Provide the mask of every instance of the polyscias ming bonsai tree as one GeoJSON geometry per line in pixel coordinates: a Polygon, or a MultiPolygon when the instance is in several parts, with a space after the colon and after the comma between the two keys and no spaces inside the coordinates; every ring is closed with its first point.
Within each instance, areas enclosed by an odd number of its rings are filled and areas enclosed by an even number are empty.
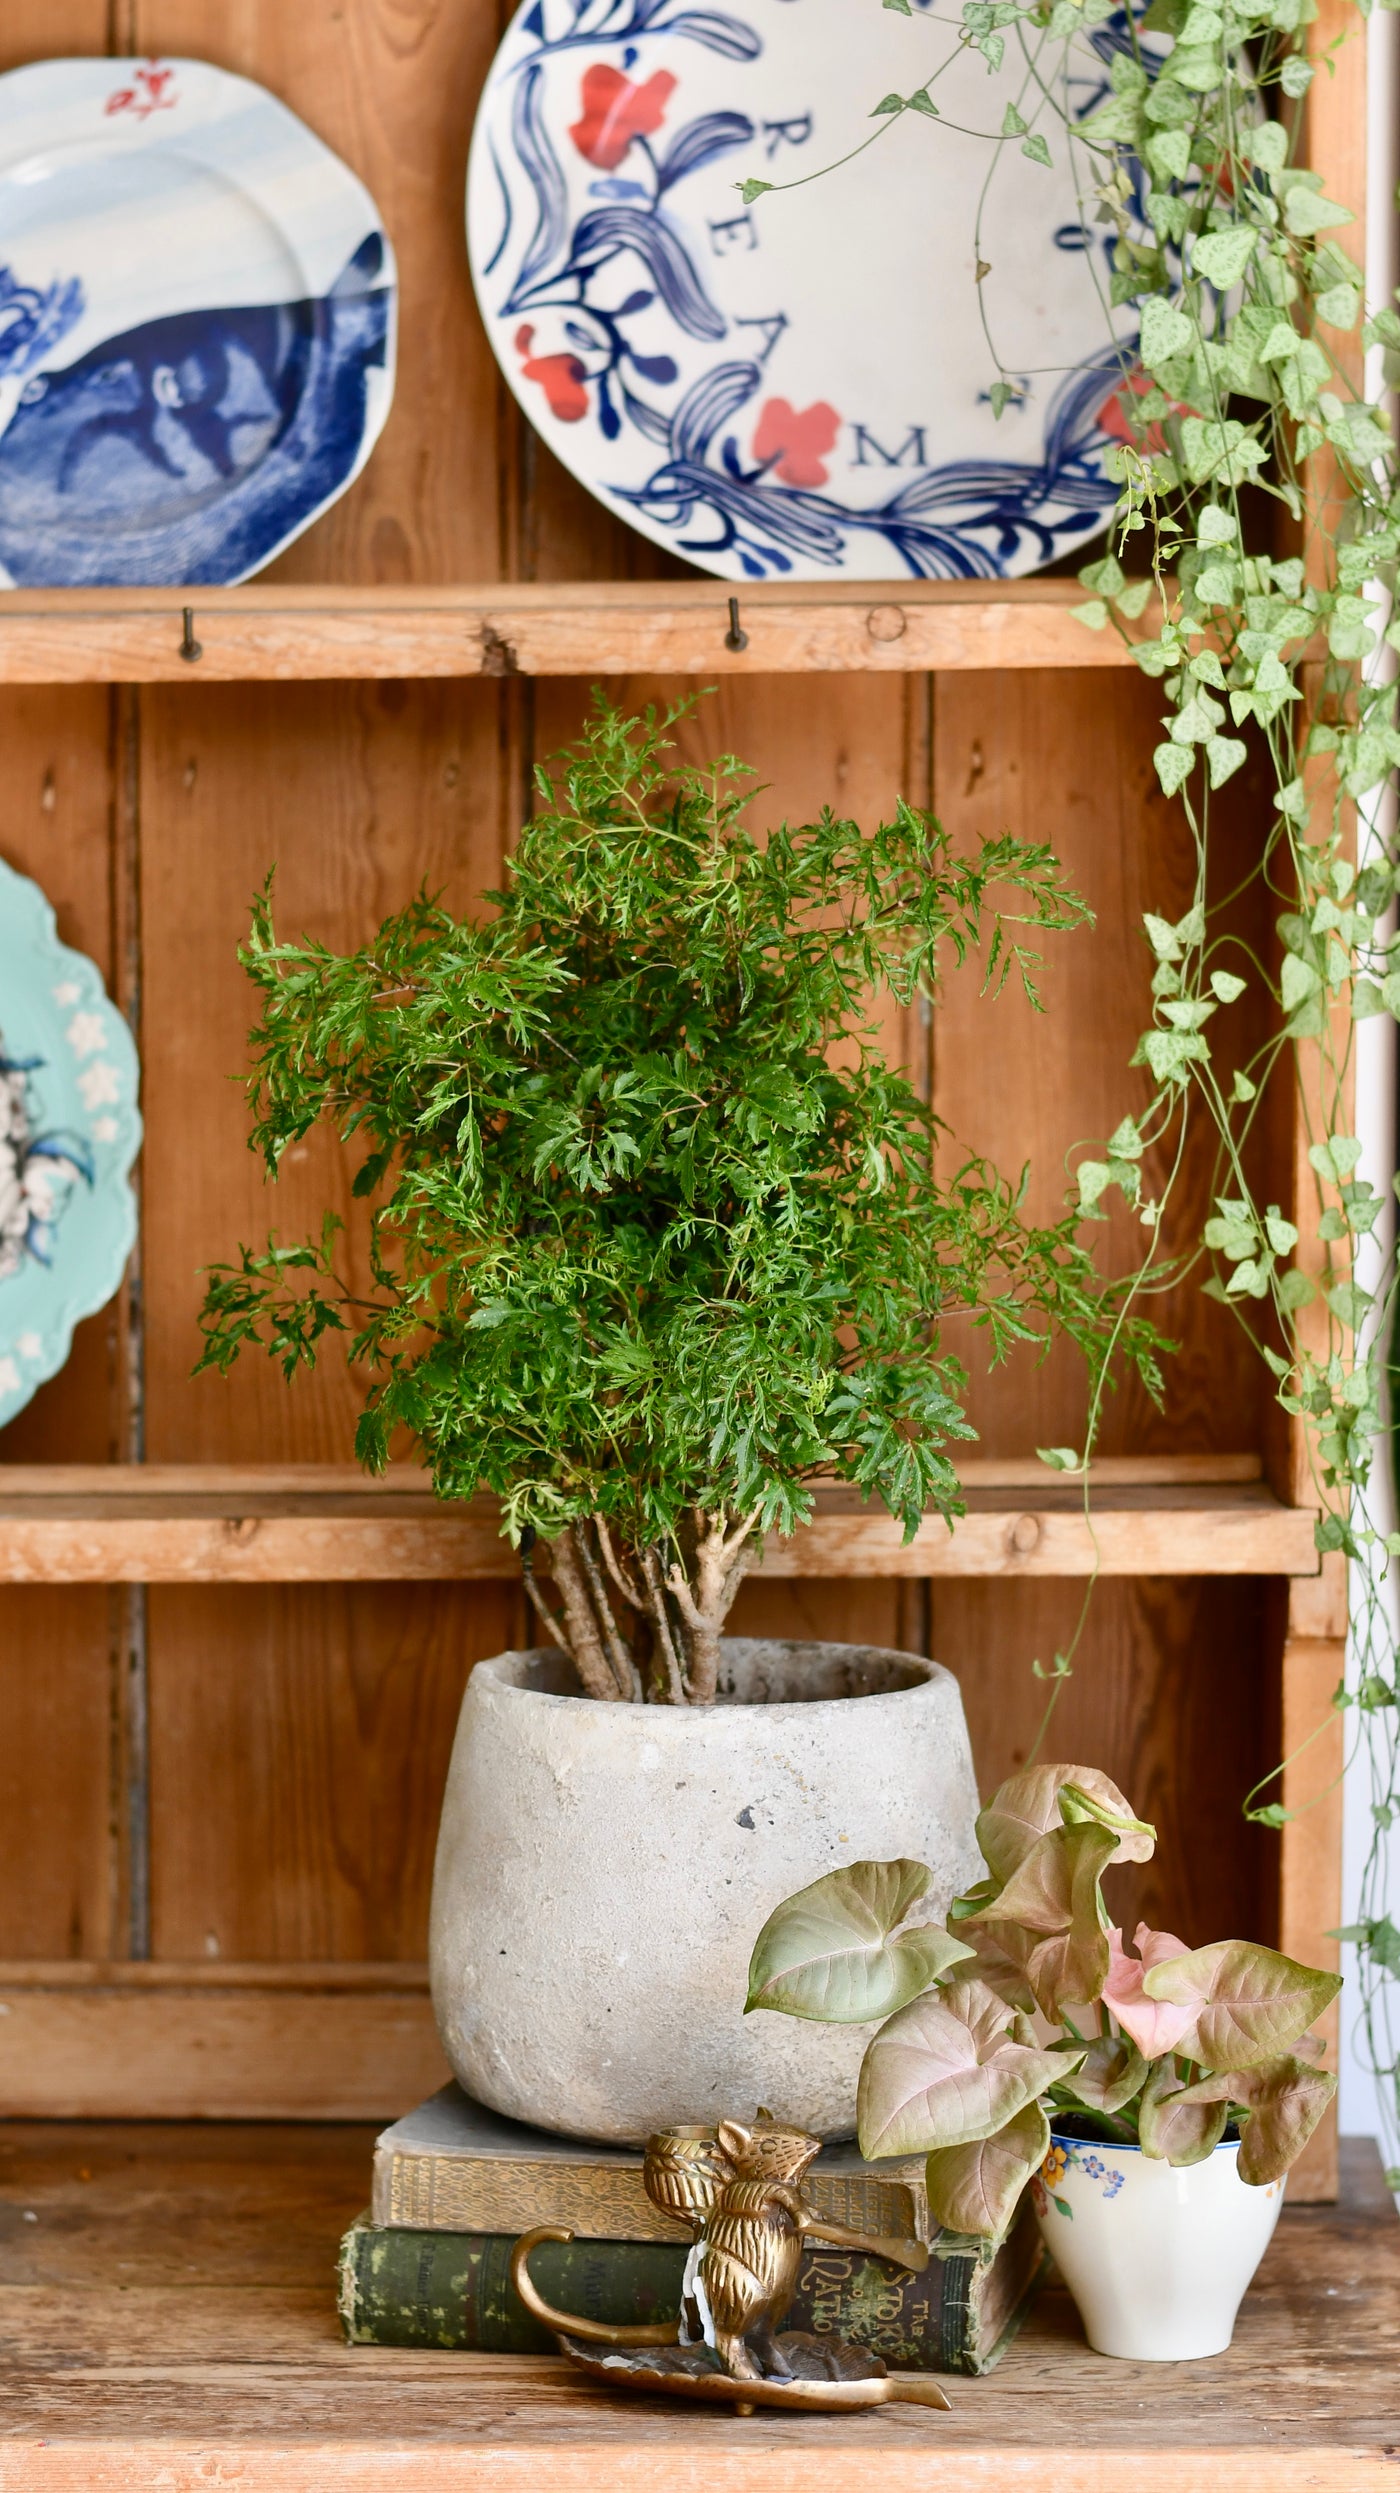
{"type": "Polygon", "coordinates": [[[1048,849],[1003,837],[960,859],[935,820],[904,805],[871,836],[832,816],[758,840],[745,826],[740,763],[685,769],[667,759],[674,717],[625,720],[601,706],[557,779],[537,773],[541,810],[523,830],[493,916],[465,924],[422,895],[353,955],[277,940],[265,891],[242,959],[263,1000],[253,1045],[253,1136],[270,1172],[322,1114],[365,1149],[354,1191],[373,1198],[370,1300],[337,1275],[335,1217],[316,1241],[249,1251],[210,1277],[201,1366],[223,1368],[256,1339],[291,1373],[335,1330],[374,1377],[355,1440],[362,1463],[382,1470],[396,1430],[411,1432],[445,1498],[495,1491],[536,1611],[593,1698],[707,1704],[716,1698],[723,1622],[760,1537],[808,1517],[818,1479],[845,1481],[882,1500],[911,1537],[930,1504],[951,1520],[962,1508],[948,1445],[967,1438],[964,1363],[944,1342],[951,1321],[981,1329],[992,1361],[1016,1342],[1067,1333],[1100,1368],[1114,1332],[1154,1383],[1149,1332],[1117,1321],[1115,1296],[1075,1242],[1073,1220],[1030,1226],[1017,1190],[978,1158],[937,1176],[937,1119],[876,1046],[871,997],[930,995],[941,949],[958,964],[985,947],[985,985],[1033,976],[1021,929],[1065,930],[1088,918],[1048,849]]]}

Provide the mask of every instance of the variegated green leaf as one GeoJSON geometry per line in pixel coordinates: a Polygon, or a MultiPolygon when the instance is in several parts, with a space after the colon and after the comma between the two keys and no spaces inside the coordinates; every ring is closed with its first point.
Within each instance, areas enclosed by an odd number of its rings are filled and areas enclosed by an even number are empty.
{"type": "Polygon", "coordinates": [[[1032,2102],[989,2138],[934,2150],[926,2161],[926,2181],[930,2210],[939,2223],[956,2232],[994,2238],[1004,2234],[1013,2219],[1023,2191],[1044,2158],[1050,2142],[1049,2122],[1038,2102],[1032,2102]]]}
{"type": "Polygon", "coordinates": [[[1341,1977],[1306,1967],[1278,1952],[1253,1942],[1227,1940],[1171,1959],[1152,1968],[1144,1978],[1144,1991],[1154,2000],[1192,2008],[1195,2017],[1178,2046],[1183,2054],[1211,2071],[1245,2070],[1285,2052],[1312,2024],[1341,1987],[1341,1977]]]}
{"type": "Polygon", "coordinates": [[[869,2157],[925,2152],[989,2137],[1030,2104],[1066,2069],[1063,2054],[1018,2041],[1010,2031],[1014,2012],[980,1982],[954,1981],[944,1990],[919,1998],[890,2018],[868,2047],[861,2071],[858,2095],[858,2131],[862,2155],[869,2157]]]}
{"type": "Polygon", "coordinates": [[[865,2023],[884,2018],[903,2006],[973,1950],[937,1923],[898,1928],[929,1887],[930,1873],[922,1864],[899,1858],[888,1862],[861,1861],[828,1874],[781,1903],[761,1930],[751,1960],[745,2013],[760,2008],[827,2023],[865,2023]]]}

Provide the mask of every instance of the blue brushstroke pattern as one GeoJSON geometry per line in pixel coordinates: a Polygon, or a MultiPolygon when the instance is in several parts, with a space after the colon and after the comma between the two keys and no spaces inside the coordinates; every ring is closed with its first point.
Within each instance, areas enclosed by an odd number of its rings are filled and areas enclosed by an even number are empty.
{"type": "Polygon", "coordinates": [[[712,464],[715,437],[756,392],[762,376],[757,364],[733,362],[717,366],[690,387],[667,427],[670,456],[639,489],[612,488],[617,496],[672,532],[709,520],[713,534],[679,539],[681,551],[712,554],[732,551],[750,577],[790,569],[794,558],[836,569],[848,560],[848,539],[866,531],[890,544],[915,578],[996,578],[1030,548],[1038,564],[1054,559],[1066,537],[1075,542],[1110,508],[1115,489],[1105,482],[1100,463],[1104,441],[1097,413],[1134,360],[1135,342],[1125,341],[1069,375],[1050,405],[1042,461],[957,460],[920,472],[882,504],[857,510],[828,495],[782,485],[762,468],[745,468],[731,435],[712,464]]]}
{"type": "Polygon", "coordinates": [[[747,117],[736,112],[717,111],[699,117],[681,129],[657,167],[657,196],[690,173],[723,152],[752,141],[755,126],[747,117]]]}
{"type": "Polygon", "coordinates": [[[705,292],[685,248],[660,215],[618,203],[589,211],[576,224],[571,243],[570,274],[586,283],[594,271],[619,253],[631,250],[644,262],[672,318],[693,338],[714,341],[724,338],[726,323],[705,292]]]}
{"type": "Polygon", "coordinates": [[[541,92],[544,71],[532,67],[517,90],[512,112],[512,136],[518,158],[527,176],[536,199],[537,214],[534,232],[519,265],[508,308],[514,308],[525,297],[534,278],[556,258],[564,245],[567,214],[567,185],[544,122],[541,92]]]}
{"type": "Polygon", "coordinates": [[[369,234],[326,297],[281,305],[192,312],[157,320],[100,343],[68,368],[32,379],[0,444],[0,561],[18,586],[212,584],[233,581],[252,571],[339,490],[354,469],[365,435],[369,371],[385,364],[393,295],[379,280],[385,257],[383,237],[369,234]]]}
{"type": "Polygon", "coordinates": [[[75,325],[85,310],[84,291],[80,279],[55,280],[44,289],[24,285],[10,266],[0,264],[0,372],[10,376],[33,371],[75,325]]]}
{"type": "MultiPolygon", "coordinates": [[[[569,230],[569,185],[544,127],[543,63],[583,45],[628,43],[624,64],[630,71],[643,38],[684,35],[736,60],[760,56],[758,31],[714,10],[688,8],[668,16],[672,0],[568,0],[565,30],[550,37],[542,4],[520,23],[538,47],[520,63],[511,123],[516,165],[536,199],[535,231],[501,311],[554,311],[581,358],[601,437],[614,442],[625,424],[664,455],[644,484],[605,488],[689,556],[730,558],[752,579],[794,568],[853,569],[861,536],[880,540],[916,578],[992,578],[1051,561],[1104,525],[1117,499],[1117,484],[1105,474],[1101,412],[1136,362],[1136,338],[1109,341],[1062,380],[1048,408],[1038,459],[958,459],[912,475],[875,506],[849,506],[834,493],[795,488],[743,451],[733,425],[763,383],[762,365],[726,357],[697,378],[669,414],[638,396],[625,375],[663,387],[676,377],[675,359],[637,353],[622,325],[647,301],[633,292],[614,308],[603,297],[618,258],[631,252],[643,262],[674,324],[696,340],[723,342],[728,326],[694,264],[684,231],[667,220],[668,192],[691,171],[752,137],[752,123],[739,112],[706,113],[674,134],[664,155],[641,149],[653,188],[628,178],[588,183],[590,203],[569,230]]],[[[1072,116],[1080,121],[1104,99],[1115,57],[1138,52],[1142,0],[1129,0],[1089,34],[1091,62],[1073,76],[1072,116]]],[[[1133,183],[1133,214],[1143,230],[1146,175],[1135,159],[1118,150],[1133,183]]],[[[1059,250],[1111,249],[1075,224],[1054,234],[1059,250]]],[[[1147,46],[1150,75],[1162,64],[1147,46]]]]}

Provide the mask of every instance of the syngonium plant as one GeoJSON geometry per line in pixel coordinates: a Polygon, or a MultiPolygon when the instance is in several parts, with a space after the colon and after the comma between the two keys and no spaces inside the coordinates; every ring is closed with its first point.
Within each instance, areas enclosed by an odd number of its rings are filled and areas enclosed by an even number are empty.
{"type": "Polygon", "coordinates": [[[1089,916],[1047,848],[1004,836],[960,857],[935,819],[902,803],[873,834],[833,815],[759,839],[745,825],[740,763],[676,767],[664,719],[624,720],[603,706],[557,779],[538,773],[540,809],[523,830],[493,914],[465,923],[422,895],[353,954],[277,940],[265,892],[242,959],[263,1000],[253,1046],[254,1143],[271,1172],[323,1114],[364,1151],[354,1190],[373,1199],[368,1298],[339,1269],[336,1219],[314,1241],[249,1250],[210,1279],[202,1365],[223,1369],[255,1340],[292,1372],[336,1332],[373,1377],[356,1444],[365,1465],[382,1470],[397,1430],[417,1441],[443,1497],[495,1491],[537,1612],[593,1698],[708,1703],[717,1695],[723,1622],[756,1545],[809,1516],[818,1479],[842,1480],[881,1500],[913,1536],[927,1509],[962,1511],[950,1446],[974,1436],[963,1409],[969,1329],[982,1332],[992,1361],[1017,1341],[1072,1337],[1098,1374],[1115,1340],[1154,1384],[1151,1328],[1129,1319],[1076,1240],[1073,1216],[1039,1228],[1023,1217],[1022,1192],[979,1158],[934,1167],[939,1121],[878,1047],[871,1002],[932,996],[938,967],[983,952],[985,985],[1033,977],[1023,929],[1066,930],[1089,916]]]}
{"type": "Polygon", "coordinates": [[[1181,2167],[1205,2160],[1233,2126],[1240,2136],[1238,2175],[1252,2186],[1277,2180],[1297,2158],[1335,2090],[1337,2079],[1316,2066],[1323,2044],[1309,2032],[1341,1981],[1251,1941],[1223,1940],[1198,1949],[1139,1923],[1131,1951],[1109,1918],[1099,1882],[1110,1865],[1148,1861],[1156,1836],[1104,1773],[1077,1765],[1042,1765],[1009,1778],[979,1815],[976,1832],[988,1875],[951,1904],[946,1924],[907,1921],[931,1884],[928,1869],[912,1860],[858,1862],[828,1874],[778,1906],[754,1946],[747,2006],[835,2024],[884,2020],[863,2057],[857,2100],[859,2142],[867,2158],[926,2153],[929,2208],[940,2223],[967,2235],[1000,2235],[1050,2148],[1051,2121],[1181,2167]]]}

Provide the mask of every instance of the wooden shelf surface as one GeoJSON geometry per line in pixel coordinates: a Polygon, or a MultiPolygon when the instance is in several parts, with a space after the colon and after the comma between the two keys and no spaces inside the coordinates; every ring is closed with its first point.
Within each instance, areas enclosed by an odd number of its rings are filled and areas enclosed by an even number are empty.
{"type": "Polygon", "coordinates": [[[1157,2366],[1108,2361],[1087,2352],[1066,2294],[1051,2284],[993,2374],[949,2381],[952,2414],[905,2408],[852,2418],[735,2418],[601,2396],[560,2361],[344,2347],[333,2311],[337,2237],[368,2197],[372,2129],[360,2126],[31,2123],[0,2128],[0,2197],[6,2255],[0,2284],[0,2484],[6,2493],[188,2493],[385,2493],[657,2493],[930,2493],[942,2486],[1062,2493],[1313,2493],[1320,2487],[1393,2493],[1400,2422],[1400,2235],[1370,2140],[1344,2142],[1342,2204],[1285,2212],[1225,2357],[1157,2366]]]}
{"type": "MultiPolygon", "coordinates": [[[[0,1583],[279,1582],[406,1580],[511,1580],[519,1562],[499,1534],[494,1501],[445,1506],[405,1467],[373,1482],[352,1467],[148,1466],[127,1467],[0,1466],[0,1583]]],[[[953,1532],[934,1514],[907,1545],[893,1519],[843,1487],[821,1489],[814,1520],[789,1539],[770,1538],[757,1572],[769,1577],[1083,1577],[1097,1568],[1107,1575],[1316,1575],[1312,1509],[1282,1505],[1260,1478],[1258,1459],[1247,1456],[1124,1459],[1097,1467],[1091,1524],[1084,1516],[1082,1488],[1034,1461],[970,1463],[962,1468],[969,1510],[953,1532]]]]}
{"type": "MultiPolygon", "coordinates": [[[[653,672],[679,675],[1122,667],[1134,662],[1116,632],[1087,630],[1070,612],[1085,596],[1073,580],[767,585],[731,589],[723,582],[504,584],[366,589],[258,584],[230,589],[15,591],[0,596],[0,683],[171,682],[441,677],[582,676],[653,672]],[[737,595],[746,647],[728,646],[730,594],[737,595]]],[[[1148,638],[1154,627],[1150,610],[1136,630],[1148,638]]]]}

